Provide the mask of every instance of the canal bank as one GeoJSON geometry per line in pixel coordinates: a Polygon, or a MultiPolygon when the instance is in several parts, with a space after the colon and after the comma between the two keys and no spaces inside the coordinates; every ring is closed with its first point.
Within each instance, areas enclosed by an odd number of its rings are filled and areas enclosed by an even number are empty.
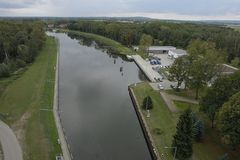
{"type": "MultiPolygon", "coordinates": [[[[156,146],[152,137],[149,129],[147,125],[146,121],[142,112],[141,111],[140,106],[137,101],[136,97],[131,87],[131,86],[132,85],[128,86],[129,94],[130,96],[135,110],[139,121],[147,143],[151,156],[153,160],[161,160],[161,159],[157,150],[156,146]]],[[[137,84],[132,84],[135,85],[137,84]]]]}
{"type": "MultiPolygon", "coordinates": [[[[57,129],[59,138],[59,143],[60,143],[64,160],[72,160],[73,158],[71,152],[70,154],[70,149],[68,144],[67,141],[62,124],[61,125],[61,120],[59,112],[60,112],[59,107],[59,91],[58,93],[59,87],[59,71],[58,73],[59,65],[59,43],[57,43],[58,47],[57,56],[57,61],[55,69],[55,78],[54,95],[54,103],[53,105],[54,117],[57,129]]],[[[57,38],[56,41],[58,42],[57,38]]],[[[59,156],[61,156],[60,154],[59,156]]]]}

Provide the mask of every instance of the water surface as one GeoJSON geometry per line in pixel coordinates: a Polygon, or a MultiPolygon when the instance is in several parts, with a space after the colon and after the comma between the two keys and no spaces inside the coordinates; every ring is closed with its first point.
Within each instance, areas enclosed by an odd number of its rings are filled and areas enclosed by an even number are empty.
{"type": "Polygon", "coordinates": [[[150,154],[134,109],[127,89],[128,85],[140,81],[139,76],[140,72],[136,65],[132,62],[125,61],[121,57],[109,55],[99,49],[95,49],[94,46],[85,46],[79,43],[79,40],[72,39],[65,34],[61,33],[52,34],[59,39],[60,46],[59,69],[59,105],[61,112],[60,114],[66,134],[67,139],[72,153],[75,160],[151,160],[150,154]]]}

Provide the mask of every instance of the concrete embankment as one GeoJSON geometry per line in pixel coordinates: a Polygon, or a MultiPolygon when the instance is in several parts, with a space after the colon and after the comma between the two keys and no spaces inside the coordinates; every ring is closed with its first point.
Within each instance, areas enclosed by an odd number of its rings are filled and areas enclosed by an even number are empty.
{"type": "Polygon", "coordinates": [[[153,70],[151,65],[144,60],[141,56],[137,55],[132,55],[133,60],[134,60],[137,65],[142,71],[151,82],[157,82],[158,79],[162,79],[162,76],[160,74],[153,70]]]}
{"type": "MultiPolygon", "coordinates": [[[[64,130],[61,123],[61,120],[59,112],[59,99],[58,95],[59,83],[59,75],[58,71],[59,63],[59,51],[58,49],[57,58],[56,71],[55,80],[55,84],[54,91],[55,89],[54,96],[54,104],[53,108],[55,121],[57,129],[60,142],[64,159],[65,160],[69,160],[73,159],[72,156],[72,154],[70,152],[69,146],[66,139],[64,132],[64,130]]],[[[59,43],[58,46],[59,48],[59,43]]]]}
{"type": "Polygon", "coordinates": [[[140,109],[140,105],[138,103],[135,95],[131,87],[129,86],[128,88],[131,99],[139,121],[145,138],[150,152],[151,156],[153,160],[161,160],[161,159],[158,153],[157,149],[155,145],[149,129],[147,125],[147,123],[145,119],[143,114],[140,109]]]}

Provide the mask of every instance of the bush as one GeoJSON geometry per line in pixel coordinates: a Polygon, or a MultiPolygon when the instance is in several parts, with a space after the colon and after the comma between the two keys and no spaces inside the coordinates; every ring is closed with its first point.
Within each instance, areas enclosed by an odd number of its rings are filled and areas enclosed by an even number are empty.
{"type": "Polygon", "coordinates": [[[16,62],[17,66],[21,68],[21,67],[25,67],[26,66],[26,62],[20,59],[17,59],[16,62]]]}
{"type": "Polygon", "coordinates": [[[9,77],[10,75],[10,71],[9,66],[3,63],[1,64],[0,65],[0,77],[9,77]]]}
{"type": "Polygon", "coordinates": [[[163,134],[163,131],[159,128],[154,128],[153,131],[155,134],[159,135],[163,134]]]}

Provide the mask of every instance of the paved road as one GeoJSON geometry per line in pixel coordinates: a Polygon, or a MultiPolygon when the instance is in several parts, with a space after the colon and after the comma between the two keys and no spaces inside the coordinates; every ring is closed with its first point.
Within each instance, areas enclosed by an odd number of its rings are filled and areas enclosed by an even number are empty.
{"type": "Polygon", "coordinates": [[[0,121],[0,141],[1,143],[4,156],[4,160],[23,160],[22,151],[18,141],[14,133],[9,127],[9,126],[4,123],[5,122],[0,121]]]}

